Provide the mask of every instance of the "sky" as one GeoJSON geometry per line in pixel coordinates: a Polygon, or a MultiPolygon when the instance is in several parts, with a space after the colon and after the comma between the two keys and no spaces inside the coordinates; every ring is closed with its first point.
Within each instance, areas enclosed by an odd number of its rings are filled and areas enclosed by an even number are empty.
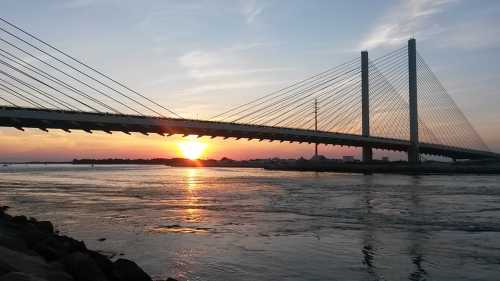
{"type": "MultiPolygon", "coordinates": [[[[92,65],[148,97],[188,118],[207,118],[358,56],[361,50],[368,50],[371,56],[377,56],[405,45],[409,38],[416,37],[418,49],[491,150],[500,152],[500,37],[500,1],[476,0],[337,1],[275,0],[153,0],[147,1],[111,0],[1,0],[0,16],[10,21],[92,65]]],[[[179,156],[178,143],[183,140],[180,136],[168,137],[135,135],[73,132],[28,130],[22,132],[9,128],[0,128],[0,161],[54,160],[61,161],[77,158],[143,158],[179,156]]],[[[208,144],[204,157],[219,158],[226,156],[237,159],[265,157],[310,157],[314,151],[311,145],[285,144],[239,140],[202,140],[208,144]]],[[[360,153],[357,149],[321,147],[320,152],[330,157],[360,153]]]]}

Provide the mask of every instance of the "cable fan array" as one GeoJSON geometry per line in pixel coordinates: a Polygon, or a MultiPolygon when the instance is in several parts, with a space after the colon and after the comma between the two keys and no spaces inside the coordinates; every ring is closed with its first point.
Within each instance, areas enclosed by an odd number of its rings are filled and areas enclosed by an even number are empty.
{"type": "Polygon", "coordinates": [[[360,74],[361,70],[358,59],[353,59],[348,62],[315,75],[289,86],[264,96],[215,116],[210,119],[219,121],[294,128],[309,129],[314,128],[314,107],[315,101],[321,110],[318,114],[318,129],[323,131],[340,130],[348,132],[353,120],[360,111],[354,104],[360,101],[360,96],[355,93],[360,93],[360,74]],[[338,116],[342,108],[349,108],[353,114],[338,116]]]}
{"type": "Polygon", "coordinates": [[[143,116],[148,115],[163,117],[180,117],[179,115],[109,76],[59,49],[4,19],[0,17],[0,103],[6,106],[91,112],[100,113],[131,114],[143,116]]]}
{"type": "MultiPolygon", "coordinates": [[[[173,117],[181,118],[178,114],[105,74],[0,17],[0,105],[13,107],[137,115],[142,116],[173,117]]],[[[356,58],[286,87],[214,116],[211,120],[246,124],[314,130],[361,135],[362,114],[361,109],[361,68],[360,59],[356,58]]],[[[421,55],[417,51],[417,74],[419,129],[419,142],[488,151],[488,148],[421,55]]],[[[408,48],[404,47],[369,61],[370,135],[385,138],[409,140],[408,83],[408,48]]]]}
{"type": "MultiPolygon", "coordinates": [[[[317,128],[321,131],[361,135],[361,61],[357,58],[286,87],[214,116],[211,120],[258,125],[306,129],[311,130],[315,128],[317,117],[317,128]],[[318,115],[314,113],[317,105],[318,115]]],[[[409,92],[408,49],[406,46],[369,61],[370,131],[370,135],[386,138],[409,140],[409,109],[408,100],[409,92]]],[[[485,144],[418,52],[417,59],[419,130],[419,135],[421,142],[488,151],[485,144]]]]}

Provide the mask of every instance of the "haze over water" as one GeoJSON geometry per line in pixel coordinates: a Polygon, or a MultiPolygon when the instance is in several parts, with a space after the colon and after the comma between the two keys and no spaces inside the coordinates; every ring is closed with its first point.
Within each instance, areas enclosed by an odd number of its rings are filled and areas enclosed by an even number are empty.
{"type": "Polygon", "coordinates": [[[256,169],[202,168],[173,168],[162,166],[71,166],[14,165],[0,168],[0,204],[12,206],[11,212],[52,220],[62,233],[85,241],[88,247],[110,254],[121,254],[135,261],[156,278],[176,277],[182,280],[498,280],[500,273],[500,176],[424,176],[378,175],[368,176],[348,174],[281,172],[256,169]],[[98,238],[108,238],[99,243],[98,238]]]}

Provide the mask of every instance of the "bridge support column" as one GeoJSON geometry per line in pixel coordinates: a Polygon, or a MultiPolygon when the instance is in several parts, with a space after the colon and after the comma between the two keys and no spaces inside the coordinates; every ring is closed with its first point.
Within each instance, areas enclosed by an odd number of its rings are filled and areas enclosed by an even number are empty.
{"type": "MultiPolygon", "coordinates": [[[[319,131],[318,130],[318,105],[317,98],[315,98],[314,101],[314,120],[315,132],[319,131]]],[[[315,150],[314,159],[317,160],[318,160],[318,143],[315,143],[315,150]]]]}
{"type": "MultiPolygon", "coordinates": [[[[361,73],[362,111],[362,135],[366,137],[370,136],[370,119],[369,96],[369,67],[368,52],[364,50],[361,54],[361,73]]],[[[363,146],[362,158],[363,162],[371,162],[373,157],[372,150],[372,146],[368,145],[363,146]]]]}
{"type": "Polygon", "coordinates": [[[418,113],[417,90],[417,75],[416,52],[416,40],[411,38],[408,42],[408,56],[409,78],[409,107],[410,129],[410,141],[411,145],[408,151],[408,162],[412,164],[416,164],[420,162],[419,148],[418,125],[418,113]]]}

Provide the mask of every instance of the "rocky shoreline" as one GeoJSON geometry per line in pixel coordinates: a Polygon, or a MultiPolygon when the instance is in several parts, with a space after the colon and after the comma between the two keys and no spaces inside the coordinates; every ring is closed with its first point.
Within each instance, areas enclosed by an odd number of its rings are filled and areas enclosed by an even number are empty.
{"type": "MultiPolygon", "coordinates": [[[[152,281],[151,277],[132,261],[121,258],[113,261],[98,252],[87,249],[84,243],[63,235],[59,235],[50,221],[41,221],[23,216],[12,216],[7,213],[8,206],[0,207],[0,281],[152,281]]],[[[177,281],[172,278],[168,278],[167,281],[177,281]]]]}

